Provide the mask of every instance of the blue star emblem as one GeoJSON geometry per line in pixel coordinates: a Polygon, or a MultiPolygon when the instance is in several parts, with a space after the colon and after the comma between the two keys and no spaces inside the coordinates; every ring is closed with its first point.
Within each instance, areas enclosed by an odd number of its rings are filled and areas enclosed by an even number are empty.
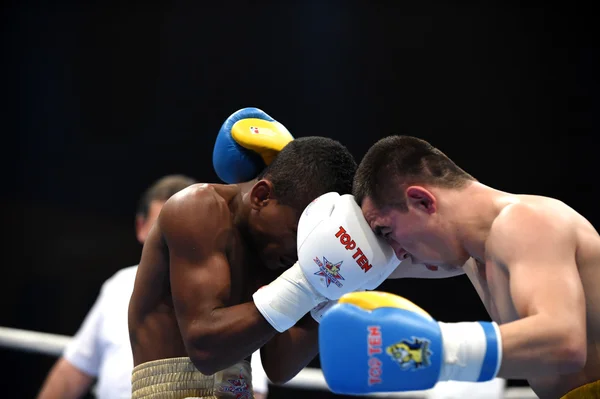
{"type": "Polygon", "coordinates": [[[324,256],[322,261],[317,257],[313,260],[319,266],[319,271],[313,274],[318,275],[324,277],[326,282],[326,287],[329,287],[332,282],[338,287],[342,287],[344,285],[338,280],[344,280],[343,276],[339,272],[341,268],[343,261],[336,263],[329,262],[324,256]]]}

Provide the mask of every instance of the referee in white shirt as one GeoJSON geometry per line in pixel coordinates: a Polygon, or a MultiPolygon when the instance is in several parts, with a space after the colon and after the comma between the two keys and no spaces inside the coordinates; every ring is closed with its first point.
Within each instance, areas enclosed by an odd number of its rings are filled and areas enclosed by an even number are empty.
{"type": "MultiPolygon", "coordinates": [[[[94,392],[97,399],[118,399],[131,397],[131,376],[133,361],[127,323],[128,306],[134,283],[137,266],[132,266],[120,270],[105,282],[96,301],[75,336],[50,371],[38,395],[38,399],[71,399],[84,397],[97,377],[94,392]]],[[[167,199],[177,192],[195,182],[192,178],[180,175],[168,175],[156,181],[141,197],[136,216],[136,235],[139,242],[143,244],[150,229],[167,199]]],[[[268,391],[268,381],[261,364],[259,350],[252,357],[252,382],[256,399],[266,398],[268,391]]]]}

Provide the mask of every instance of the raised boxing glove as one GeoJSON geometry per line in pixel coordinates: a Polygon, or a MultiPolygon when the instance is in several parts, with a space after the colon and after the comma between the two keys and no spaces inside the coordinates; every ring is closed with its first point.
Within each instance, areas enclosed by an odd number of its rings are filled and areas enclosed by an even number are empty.
{"type": "MultiPolygon", "coordinates": [[[[397,266],[395,267],[387,267],[385,271],[381,273],[375,275],[363,285],[359,289],[363,291],[366,290],[372,290],[376,289],[389,277],[391,273],[393,273],[397,266]]],[[[338,302],[331,299],[323,302],[311,309],[310,314],[314,320],[320,323],[323,316],[330,308],[338,302]]],[[[318,206],[316,199],[310,206],[314,207],[318,206]]],[[[313,209],[310,213],[314,215],[316,213],[313,209]]],[[[397,265],[400,265],[400,260],[398,260],[397,265]]]]}
{"type": "Polygon", "coordinates": [[[213,151],[213,166],[218,177],[226,183],[231,184],[240,183],[254,179],[266,166],[270,164],[278,153],[294,138],[286,128],[263,111],[252,106],[238,110],[225,120],[218,134],[213,151]]]}
{"type": "Polygon", "coordinates": [[[268,322],[280,332],[287,330],[313,308],[328,299],[336,299],[346,293],[359,289],[367,282],[392,272],[398,261],[391,247],[371,231],[352,195],[340,195],[336,193],[328,193],[321,196],[307,206],[300,218],[298,228],[298,262],[270,284],[259,289],[253,296],[255,305],[268,322]]]}
{"type": "Polygon", "coordinates": [[[381,238],[376,236],[370,228],[353,196],[349,194],[341,195],[338,200],[334,202],[333,209],[326,209],[325,212],[330,214],[328,218],[318,216],[323,212],[325,207],[320,201],[329,197],[331,192],[320,197],[307,206],[301,217],[299,222],[305,222],[302,229],[298,227],[298,248],[299,262],[307,272],[311,272],[315,265],[319,266],[319,270],[311,274],[311,282],[320,294],[330,299],[337,299],[346,293],[362,289],[378,281],[382,281],[393,272],[399,262],[392,248],[381,238]],[[326,258],[331,265],[324,272],[317,259],[326,258]],[[341,256],[345,260],[336,267],[332,267],[337,263],[335,256],[341,256]],[[309,234],[318,229],[318,234],[309,234]],[[339,277],[333,279],[335,272],[339,277]],[[340,247],[344,250],[339,254],[340,247]],[[343,280],[350,280],[347,284],[343,280]]]}

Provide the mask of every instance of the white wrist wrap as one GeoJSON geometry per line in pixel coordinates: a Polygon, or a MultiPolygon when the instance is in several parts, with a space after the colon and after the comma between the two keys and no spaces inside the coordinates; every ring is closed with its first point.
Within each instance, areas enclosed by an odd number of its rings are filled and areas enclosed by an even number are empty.
{"type": "Polygon", "coordinates": [[[449,380],[477,382],[487,381],[495,378],[501,363],[502,346],[499,328],[496,323],[486,323],[474,322],[446,323],[438,322],[442,335],[444,358],[439,380],[444,382],[449,380]],[[494,344],[494,347],[487,347],[494,344]]]}
{"type": "Polygon", "coordinates": [[[298,263],[296,263],[279,277],[268,285],[261,288],[253,294],[253,300],[258,310],[273,327],[279,332],[283,332],[291,327],[314,307],[327,299],[318,294],[310,285],[306,279],[298,263]]]}

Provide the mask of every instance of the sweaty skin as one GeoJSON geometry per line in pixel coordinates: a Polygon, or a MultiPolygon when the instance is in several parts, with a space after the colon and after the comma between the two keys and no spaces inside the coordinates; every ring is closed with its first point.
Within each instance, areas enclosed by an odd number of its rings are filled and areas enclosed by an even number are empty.
{"type": "MultiPolygon", "coordinates": [[[[492,319],[500,325],[503,342],[503,362],[499,373],[500,377],[526,379],[539,398],[559,398],[575,388],[600,379],[600,237],[592,225],[582,216],[562,202],[551,198],[527,195],[515,195],[494,191],[493,206],[484,206],[463,215],[479,214],[461,225],[482,226],[470,230],[471,237],[464,238],[462,243],[470,259],[461,267],[456,268],[440,263],[437,271],[408,262],[405,270],[401,265],[390,278],[415,277],[445,277],[465,273],[473,284],[492,319]],[[487,217],[489,221],[480,222],[487,217]]],[[[372,227],[391,226],[389,240],[398,252],[418,253],[400,240],[394,244],[394,222],[390,215],[376,210],[368,198],[363,204],[363,212],[372,227]]],[[[430,263],[430,259],[415,259],[415,263],[430,263]]],[[[431,189],[439,199],[441,190],[431,189]]],[[[473,195],[479,195],[481,188],[474,188],[473,195]]]]}
{"type": "Polygon", "coordinates": [[[198,184],[183,190],[168,200],[145,243],[129,308],[129,328],[135,367],[142,363],[159,359],[188,356],[201,373],[209,375],[250,357],[260,347],[263,366],[268,377],[275,383],[289,380],[317,355],[317,323],[308,316],[284,333],[279,334],[257,310],[252,300],[253,292],[275,279],[284,270],[271,271],[262,264],[248,237],[246,228],[248,207],[243,198],[252,187],[253,182],[237,185],[220,185],[198,184]]]}

